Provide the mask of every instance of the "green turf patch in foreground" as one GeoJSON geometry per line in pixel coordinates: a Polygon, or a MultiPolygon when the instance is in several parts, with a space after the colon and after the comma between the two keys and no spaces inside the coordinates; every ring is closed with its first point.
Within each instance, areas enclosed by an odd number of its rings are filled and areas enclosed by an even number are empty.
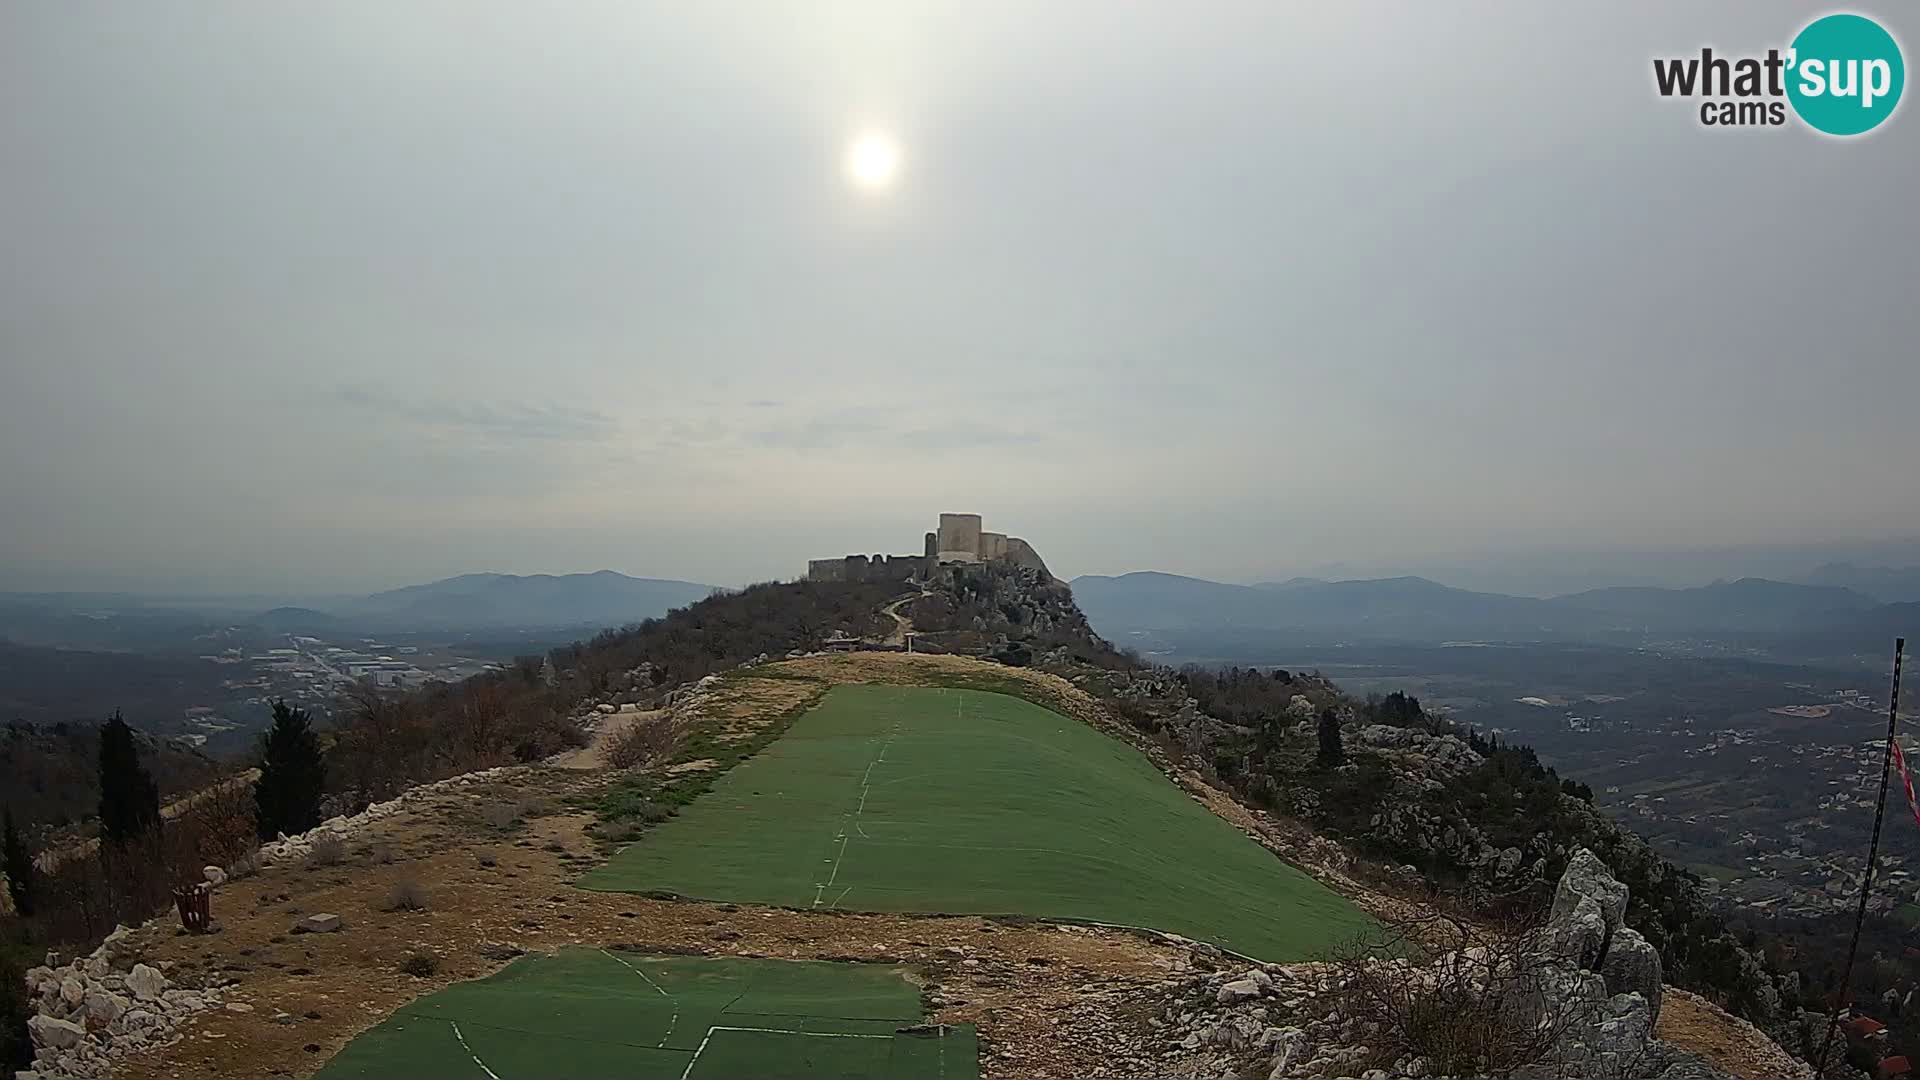
{"type": "Polygon", "coordinates": [[[976,1037],[971,1027],[923,1028],[920,994],[896,966],[668,956],[578,948],[552,955],[523,957],[489,978],[452,986],[412,1003],[345,1047],[317,1075],[316,1080],[374,1077],[420,1077],[513,1080],[530,1077],[621,1077],[630,1080],[688,1080],[918,1077],[969,1080],[978,1076],[976,1037]]]}
{"type": "Polygon", "coordinates": [[[1307,958],[1373,927],[1357,909],[1193,801],[1136,750],[1075,721],[1012,696],[968,690],[886,686],[837,686],[780,739],[718,780],[711,791],[581,880],[584,887],[817,909],[1022,915],[1146,927],[1183,934],[1273,962],[1307,958]]]}

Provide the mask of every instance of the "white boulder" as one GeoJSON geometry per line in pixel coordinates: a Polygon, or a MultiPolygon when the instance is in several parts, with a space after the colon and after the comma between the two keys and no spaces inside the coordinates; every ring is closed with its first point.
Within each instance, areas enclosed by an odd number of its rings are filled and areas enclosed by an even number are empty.
{"type": "Polygon", "coordinates": [[[27,1025],[36,1046],[54,1049],[62,1049],[76,1045],[86,1036],[86,1030],[82,1025],[42,1015],[35,1015],[29,1019],[27,1025]]]}
{"type": "Polygon", "coordinates": [[[169,986],[169,982],[159,970],[143,963],[136,965],[126,979],[127,988],[141,1001],[155,1000],[169,986]]]}

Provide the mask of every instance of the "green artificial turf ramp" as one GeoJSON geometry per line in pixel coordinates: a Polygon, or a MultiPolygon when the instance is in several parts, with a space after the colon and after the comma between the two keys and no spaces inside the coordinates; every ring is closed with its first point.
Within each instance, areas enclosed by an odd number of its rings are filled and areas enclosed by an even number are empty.
{"type": "Polygon", "coordinates": [[[1075,721],[1012,696],[968,690],[866,685],[836,687],[779,740],[719,778],[713,789],[581,880],[586,888],[614,891],[663,891],[694,898],[821,909],[1026,915],[1147,927],[1188,935],[1269,961],[1304,959],[1372,927],[1363,913],[1193,801],[1136,750],[1075,721]]]}
{"type": "Polygon", "coordinates": [[[920,995],[898,967],[820,962],[660,956],[582,948],[519,959],[492,977],[453,986],[417,1000],[345,1047],[317,1075],[317,1080],[371,1077],[449,1077],[508,1080],[526,1077],[618,1077],[640,1080],[721,1080],[737,1077],[838,1078],[860,1080],[908,1076],[968,1080],[977,1077],[977,1041],[970,1027],[923,1028],[920,995]]]}

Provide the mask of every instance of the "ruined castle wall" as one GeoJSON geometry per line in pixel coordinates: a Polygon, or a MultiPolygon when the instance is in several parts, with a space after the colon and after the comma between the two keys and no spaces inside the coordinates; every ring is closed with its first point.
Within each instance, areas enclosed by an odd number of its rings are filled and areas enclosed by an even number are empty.
{"type": "Polygon", "coordinates": [[[813,581],[856,582],[904,581],[921,573],[925,565],[924,557],[919,555],[875,555],[870,558],[864,555],[851,555],[835,559],[809,560],[807,579],[813,581]]]}
{"type": "Polygon", "coordinates": [[[901,581],[930,574],[942,563],[1008,562],[1051,574],[1035,550],[1023,540],[1000,533],[981,531],[981,515],[942,513],[937,531],[925,533],[923,553],[915,555],[850,555],[840,559],[810,560],[807,579],[818,581],[901,581]]]}
{"type": "Polygon", "coordinates": [[[1050,571],[1035,549],[1024,540],[1010,537],[1005,540],[1005,551],[1002,557],[1007,561],[1017,565],[1032,568],[1051,577],[1050,571]]]}
{"type": "Polygon", "coordinates": [[[960,514],[942,513],[939,517],[937,544],[939,558],[944,561],[978,561],[981,557],[981,517],[977,514],[960,514]]]}
{"type": "Polygon", "coordinates": [[[875,555],[869,566],[867,581],[904,581],[921,573],[924,568],[924,560],[922,556],[914,555],[893,555],[887,556],[875,555]]]}
{"type": "Polygon", "coordinates": [[[808,560],[807,579],[811,581],[843,581],[848,580],[846,576],[847,560],[842,558],[808,560]]]}

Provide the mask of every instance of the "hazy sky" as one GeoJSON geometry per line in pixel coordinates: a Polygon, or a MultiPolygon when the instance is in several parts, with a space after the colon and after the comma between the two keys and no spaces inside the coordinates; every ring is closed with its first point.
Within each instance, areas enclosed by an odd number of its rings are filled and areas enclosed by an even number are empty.
{"type": "MultiPolygon", "coordinates": [[[[370,589],[466,571],[617,570],[727,584],[796,574],[809,556],[916,548],[938,510],[969,510],[1034,543],[1062,575],[1155,568],[1235,580],[1281,577],[1335,563],[1362,573],[1559,552],[1798,543],[1920,535],[1914,420],[1920,399],[1920,115],[1913,100],[1871,137],[1829,141],[1800,128],[1715,131],[1652,91],[1650,58],[1782,46],[1808,17],[1805,4],[1572,5],[874,2],[141,4],[9,0],[0,24],[0,588],[370,589]],[[875,127],[898,140],[903,164],[888,191],[858,190],[841,167],[850,139],[875,127]]],[[[1906,44],[1915,64],[1920,11],[1867,3],[1906,44]]]]}

